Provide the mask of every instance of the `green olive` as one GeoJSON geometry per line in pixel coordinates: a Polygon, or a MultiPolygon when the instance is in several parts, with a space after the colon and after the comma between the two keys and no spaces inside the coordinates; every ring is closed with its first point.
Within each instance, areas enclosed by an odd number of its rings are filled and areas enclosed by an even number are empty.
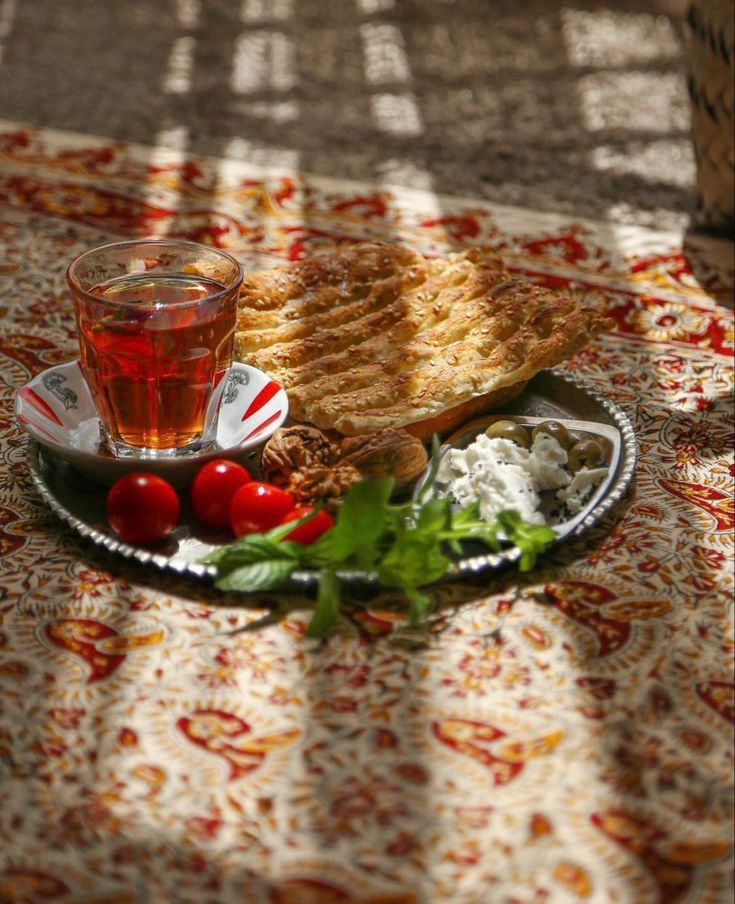
{"type": "Polygon", "coordinates": [[[532,432],[532,439],[535,440],[541,434],[545,434],[549,435],[557,441],[562,448],[568,449],[571,444],[572,440],[565,426],[561,422],[550,420],[537,425],[532,432]]]}
{"type": "Polygon", "coordinates": [[[589,439],[583,439],[573,445],[568,454],[568,464],[571,471],[575,473],[584,468],[594,469],[603,466],[605,457],[601,444],[595,439],[587,438],[589,439]]]}
{"type": "Polygon", "coordinates": [[[530,444],[528,433],[522,425],[512,421],[506,420],[499,420],[490,425],[484,432],[490,438],[500,438],[515,442],[520,447],[528,448],[530,444]]]}

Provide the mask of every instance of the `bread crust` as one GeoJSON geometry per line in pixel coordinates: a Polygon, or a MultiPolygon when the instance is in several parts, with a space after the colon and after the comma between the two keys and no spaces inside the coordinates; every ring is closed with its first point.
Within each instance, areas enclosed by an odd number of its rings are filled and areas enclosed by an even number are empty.
{"type": "Polygon", "coordinates": [[[439,424],[443,433],[456,427],[463,419],[509,400],[536,372],[560,363],[613,323],[601,311],[583,306],[578,300],[536,285],[510,274],[496,251],[479,247],[433,259],[405,247],[374,243],[358,243],[336,252],[287,266],[246,275],[240,295],[236,340],[236,356],[267,372],[287,389],[292,418],[349,436],[400,426],[425,439],[439,424]]]}

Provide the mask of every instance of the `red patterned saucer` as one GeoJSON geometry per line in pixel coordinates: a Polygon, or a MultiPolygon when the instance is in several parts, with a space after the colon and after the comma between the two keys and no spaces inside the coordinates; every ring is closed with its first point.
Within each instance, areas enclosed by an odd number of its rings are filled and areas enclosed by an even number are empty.
{"type": "Polygon", "coordinates": [[[73,465],[91,479],[108,485],[129,471],[144,470],[159,473],[177,484],[185,483],[205,461],[220,457],[238,457],[266,441],[288,416],[288,399],[282,387],[263,372],[246,364],[233,364],[222,395],[215,445],[207,451],[174,459],[135,458],[129,459],[116,458],[101,447],[98,417],[78,359],[48,369],[35,377],[19,390],[16,397],[15,412],[19,424],[33,439],[73,465]]]}

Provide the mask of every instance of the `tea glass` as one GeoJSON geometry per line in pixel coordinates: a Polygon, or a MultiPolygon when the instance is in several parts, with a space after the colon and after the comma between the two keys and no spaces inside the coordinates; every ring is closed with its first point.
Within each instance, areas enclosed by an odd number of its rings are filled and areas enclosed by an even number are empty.
{"type": "Polygon", "coordinates": [[[214,443],[220,401],[232,361],[238,295],[244,272],[237,259],[218,249],[183,240],[164,238],[121,242],[98,247],[80,255],[69,266],[66,279],[74,299],[80,345],[81,365],[99,416],[101,441],[114,456],[125,458],[165,458],[203,452],[214,443]]]}

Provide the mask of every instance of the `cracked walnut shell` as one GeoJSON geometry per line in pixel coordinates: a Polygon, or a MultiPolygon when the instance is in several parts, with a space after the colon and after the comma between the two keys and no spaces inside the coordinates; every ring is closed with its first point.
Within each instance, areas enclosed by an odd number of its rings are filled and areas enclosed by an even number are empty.
{"type": "Polygon", "coordinates": [[[262,453],[261,469],[265,478],[276,485],[283,486],[289,484],[292,473],[302,469],[327,468],[336,460],[337,450],[324,433],[316,428],[303,425],[278,428],[268,441],[262,453]]]}
{"type": "Polygon", "coordinates": [[[389,429],[375,433],[345,438],[339,444],[339,462],[352,465],[364,476],[379,478],[390,476],[394,477],[398,487],[404,486],[422,474],[427,465],[428,457],[422,442],[403,429],[389,429]]]}

